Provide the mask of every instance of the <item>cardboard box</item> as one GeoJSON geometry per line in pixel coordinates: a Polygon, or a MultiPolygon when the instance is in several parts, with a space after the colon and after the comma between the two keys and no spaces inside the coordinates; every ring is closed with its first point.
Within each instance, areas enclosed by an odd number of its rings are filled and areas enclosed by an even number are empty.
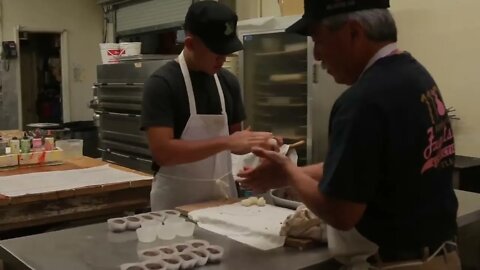
{"type": "Polygon", "coordinates": [[[16,154],[10,154],[8,155],[4,155],[0,156],[0,168],[7,167],[18,166],[19,164],[18,155],[16,154]]]}
{"type": "Polygon", "coordinates": [[[29,152],[31,153],[20,154],[18,159],[19,165],[30,165],[35,164],[42,165],[52,163],[59,163],[63,162],[63,150],[58,148],[57,149],[49,151],[29,152]]]}
{"type": "Polygon", "coordinates": [[[302,15],[304,12],[304,0],[278,0],[279,5],[280,7],[280,11],[282,16],[297,15],[302,15]]]}

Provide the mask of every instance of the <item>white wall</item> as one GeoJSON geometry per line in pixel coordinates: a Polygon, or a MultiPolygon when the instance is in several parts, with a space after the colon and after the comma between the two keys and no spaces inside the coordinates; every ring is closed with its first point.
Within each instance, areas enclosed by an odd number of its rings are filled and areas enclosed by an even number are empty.
{"type": "Polygon", "coordinates": [[[260,10],[261,0],[237,0],[236,3],[236,12],[239,19],[239,20],[243,20],[253,18],[260,17],[260,10]]]}
{"type": "MultiPolygon", "coordinates": [[[[456,153],[462,155],[480,157],[480,56],[478,52],[480,45],[480,20],[477,13],[480,9],[480,0],[393,0],[391,10],[397,21],[399,32],[399,44],[401,48],[408,51],[420,61],[432,74],[441,90],[447,106],[451,106],[456,109],[456,113],[462,120],[453,122],[456,142],[456,153]]],[[[262,3],[263,11],[254,10],[252,3],[260,0],[243,0],[237,2],[237,8],[241,13],[243,19],[258,17],[261,13],[265,16],[278,14],[276,7],[272,6],[271,0],[263,0],[269,3],[262,3]]]]}
{"type": "Polygon", "coordinates": [[[454,121],[454,129],[456,142],[457,154],[471,156],[480,157],[480,57],[478,53],[480,46],[480,21],[477,16],[480,9],[480,0],[458,0],[454,1],[448,0],[398,0],[392,2],[392,11],[397,21],[401,48],[411,52],[419,61],[423,63],[432,74],[441,90],[447,106],[452,106],[457,110],[456,114],[460,117],[461,121],[454,121]]]}
{"type": "Polygon", "coordinates": [[[241,20],[259,17],[280,16],[280,8],[278,4],[278,0],[236,0],[236,11],[240,21],[241,20]]]}
{"type": "MultiPolygon", "coordinates": [[[[103,12],[101,6],[97,5],[95,0],[1,0],[3,5],[0,31],[2,35],[0,39],[5,40],[15,40],[15,28],[20,25],[28,28],[51,29],[65,29],[68,34],[68,56],[69,64],[68,68],[70,85],[70,101],[71,107],[70,111],[71,121],[92,119],[92,111],[87,108],[87,104],[92,97],[92,85],[96,77],[96,67],[101,61],[98,45],[102,39],[103,12]]],[[[13,60],[10,72],[16,72],[17,60],[13,60]]],[[[16,86],[10,82],[11,87],[15,89],[6,89],[10,91],[16,91],[16,86]]]]}

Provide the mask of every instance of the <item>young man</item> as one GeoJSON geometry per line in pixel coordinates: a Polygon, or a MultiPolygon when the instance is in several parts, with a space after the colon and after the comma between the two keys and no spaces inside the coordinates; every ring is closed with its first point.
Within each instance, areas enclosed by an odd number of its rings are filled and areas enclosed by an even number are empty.
{"type": "Polygon", "coordinates": [[[330,225],[327,231],[329,246],[333,255],[341,262],[355,269],[368,269],[372,263],[378,269],[461,269],[455,243],[457,200],[453,189],[452,178],[454,155],[454,144],[451,126],[438,87],[428,71],[409,54],[396,48],[397,32],[394,19],[388,10],[389,0],[305,0],[305,13],[302,19],[286,30],[311,36],[315,44],[314,56],[337,82],[351,86],[337,100],[330,115],[329,138],[329,149],[324,163],[298,168],[277,153],[260,149],[253,150],[256,154],[267,159],[261,166],[241,173],[246,179],[241,185],[259,191],[278,186],[289,185],[296,189],[307,206],[330,225]]]}
{"type": "Polygon", "coordinates": [[[181,205],[229,197],[235,197],[237,193],[231,170],[230,152],[241,154],[249,152],[253,146],[266,145],[272,134],[267,132],[253,132],[249,130],[241,130],[241,124],[245,117],[239,84],[236,78],[222,67],[227,55],[244,48],[236,35],[237,15],[226,6],[213,1],[203,1],[192,4],[186,15],[185,22],[186,37],[183,51],[176,61],[169,62],[154,73],[146,82],[142,107],[142,129],[146,130],[151,151],[154,159],[156,172],[151,191],[151,210],[169,209],[181,205]]]}

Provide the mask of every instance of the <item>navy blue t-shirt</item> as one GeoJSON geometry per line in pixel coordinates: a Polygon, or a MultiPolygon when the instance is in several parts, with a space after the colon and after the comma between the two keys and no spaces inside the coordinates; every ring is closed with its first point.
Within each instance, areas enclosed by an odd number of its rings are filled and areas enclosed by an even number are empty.
{"type": "Polygon", "coordinates": [[[324,176],[318,187],[329,197],[367,204],[367,208],[356,228],[363,236],[380,246],[380,250],[413,250],[427,245],[433,246],[447,240],[453,239],[457,231],[456,218],[458,204],[453,188],[452,177],[454,161],[454,145],[453,134],[444,103],[435,82],[427,70],[408,53],[404,53],[386,57],[379,60],[365,72],[358,82],[343,93],[336,102],[331,113],[329,128],[329,147],[324,166],[324,176]]]}

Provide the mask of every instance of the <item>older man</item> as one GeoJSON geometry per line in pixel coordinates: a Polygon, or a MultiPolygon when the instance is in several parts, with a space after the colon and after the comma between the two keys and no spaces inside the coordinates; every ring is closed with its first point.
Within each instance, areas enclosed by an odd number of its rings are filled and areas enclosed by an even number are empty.
{"type": "Polygon", "coordinates": [[[357,269],[365,269],[372,266],[383,269],[461,269],[455,243],[457,202],[452,185],[452,173],[454,157],[454,146],[452,130],[444,104],[437,85],[427,70],[407,52],[400,51],[396,46],[397,32],[394,19],[388,10],[389,0],[305,0],[305,15],[286,31],[311,36],[315,44],[314,55],[337,83],[351,85],[337,100],[331,112],[329,131],[329,149],[324,163],[298,168],[286,158],[274,152],[257,149],[253,152],[266,159],[259,167],[238,174],[246,179],[240,184],[254,190],[261,191],[275,187],[289,185],[298,191],[303,202],[330,225],[328,233],[329,246],[333,254],[340,262],[357,269]]]}

